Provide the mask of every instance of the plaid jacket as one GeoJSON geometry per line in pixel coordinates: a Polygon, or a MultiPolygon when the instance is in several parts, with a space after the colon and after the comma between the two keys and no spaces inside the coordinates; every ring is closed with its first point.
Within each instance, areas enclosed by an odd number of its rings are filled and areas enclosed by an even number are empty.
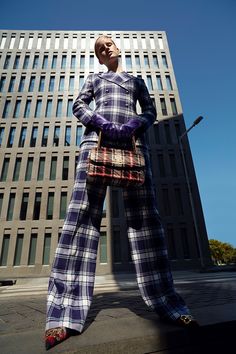
{"type": "MultiPolygon", "coordinates": [[[[81,122],[86,128],[81,143],[88,141],[97,141],[98,139],[97,133],[92,129],[90,124],[94,116],[97,112],[106,119],[117,124],[124,124],[134,117],[138,117],[143,123],[143,133],[151,125],[153,124],[156,118],[156,110],[151,99],[143,79],[135,77],[125,72],[120,73],[118,74],[111,71],[106,73],[90,74],[87,78],[80,92],[73,105],[73,113],[81,122]],[[140,115],[137,114],[136,109],[136,104],[138,100],[142,111],[140,115]],[[89,107],[90,102],[94,99],[96,107],[94,111],[89,107]]],[[[137,141],[137,145],[146,146],[145,134],[142,134],[137,141]]]]}

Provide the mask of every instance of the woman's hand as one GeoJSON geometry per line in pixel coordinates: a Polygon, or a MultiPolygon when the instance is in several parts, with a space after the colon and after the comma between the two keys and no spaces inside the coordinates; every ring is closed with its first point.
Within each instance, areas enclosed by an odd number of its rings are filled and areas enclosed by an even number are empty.
{"type": "Polygon", "coordinates": [[[121,125],[119,133],[120,138],[124,140],[130,139],[138,130],[141,127],[142,123],[138,118],[134,118],[132,119],[131,119],[126,123],[122,125],[121,125]]]}

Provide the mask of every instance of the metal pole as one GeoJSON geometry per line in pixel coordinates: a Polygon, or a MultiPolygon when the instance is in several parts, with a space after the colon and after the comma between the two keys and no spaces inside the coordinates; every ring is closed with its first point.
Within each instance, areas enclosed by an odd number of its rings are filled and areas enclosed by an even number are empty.
{"type": "Polygon", "coordinates": [[[203,268],[205,268],[205,266],[202,248],[201,240],[198,226],[195,208],[192,194],[190,182],[188,173],[187,166],[184,154],[182,142],[182,138],[196,125],[204,118],[200,116],[200,117],[195,120],[191,127],[184,132],[179,138],[179,142],[182,160],[183,161],[184,171],[187,183],[188,190],[191,208],[192,210],[194,224],[196,232],[197,242],[199,250],[201,266],[203,268]]]}

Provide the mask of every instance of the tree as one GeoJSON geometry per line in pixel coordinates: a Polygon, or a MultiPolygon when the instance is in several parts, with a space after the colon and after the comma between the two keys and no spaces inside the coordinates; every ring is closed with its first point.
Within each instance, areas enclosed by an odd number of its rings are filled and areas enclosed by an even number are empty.
{"type": "Polygon", "coordinates": [[[224,243],[214,239],[210,239],[209,242],[212,258],[215,264],[219,264],[217,265],[224,264],[235,263],[236,261],[236,248],[234,248],[231,244],[227,243],[224,243]]]}

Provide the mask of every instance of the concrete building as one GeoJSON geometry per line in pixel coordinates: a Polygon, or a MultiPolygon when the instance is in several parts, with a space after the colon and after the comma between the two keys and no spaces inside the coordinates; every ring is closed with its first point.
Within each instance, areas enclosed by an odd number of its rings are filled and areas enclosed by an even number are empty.
{"type": "MultiPolygon", "coordinates": [[[[1,99],[0,118],[0,276],[48,275],[62,227],[74,180],[76,161],[79,151],[79,145],[83,127],[72,114],[72,105],[88,73],[106,70],[97,61],[94,52],[94,42],[96,37],[105,32],[95,31],[9,31],[0,31],[0,95],[1,99]]],[[[148,138],[150,143],[154,180],[159,209],[166,231],[170,259],[173,269],[182,269],[199,267],[199,250],[178,141],[178,138],[186,129],[166,36],[163,31],[147,32],[128,31],[122,32],[113,31],[104,33],[112,36],[120,48],[123,66],[125,70],[144,79],[157,109],[159,123],[154,125],[148,132],[148,138]]],[[[97,274],[106,274],[133,270],[126,232],[122,200],[120,190],[108,188],[106,200],[104,207],[97,264],[97,274]]],[[[184,149],[196,212],[196,217],[205,264],[210,264],[209,248],[203,213],[187,136],[183,141],[184,149]]]]}

